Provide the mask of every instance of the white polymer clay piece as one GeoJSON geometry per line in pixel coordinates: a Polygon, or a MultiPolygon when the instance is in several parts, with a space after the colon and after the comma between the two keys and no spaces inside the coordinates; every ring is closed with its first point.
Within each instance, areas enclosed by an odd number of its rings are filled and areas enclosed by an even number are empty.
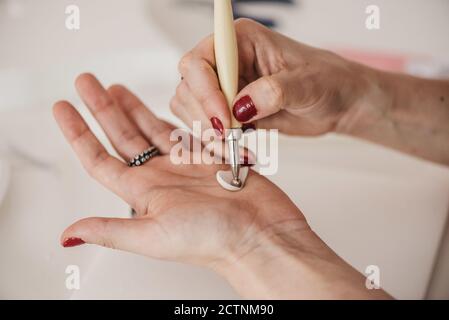
{"type": "Polygon", "coordinates": [[[249,167],[241,167],[240,170],[240,177],[239,177],[242,183],[242,185],[240,188],[233,185],[232,184],[233,177],[232,172],[233,171],[218,171],[216,175],[217,180],[220,185],[226,190],[234,192],[239,191],[244,187],[249,171],[249,167]]]}

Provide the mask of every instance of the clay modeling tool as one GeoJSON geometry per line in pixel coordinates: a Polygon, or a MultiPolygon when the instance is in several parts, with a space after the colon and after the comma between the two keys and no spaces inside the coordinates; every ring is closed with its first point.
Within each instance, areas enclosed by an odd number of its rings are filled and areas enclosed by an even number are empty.
{"type": "MultiPolygon", "coordinates": [[[[238,48],[231,0],[214,0],[214,37],[215,55],[217,68],[221,89],[226,98],[229,108],[231,116],[231,127],[226,130],[225,138],[229,147],[229,158],[232,175],[224,174],[227,172],[219,171],[217,174],[217,181],[226,189],[232,191],[237,191],[244,187],[244,180],[240,170],[239,141],[242,135],[241,124],[234,118],[232,110],[232,103],[237,94],[238,88],[238,48]]],[[[246,180],[247,171],[244,177],[246,180]]]]}

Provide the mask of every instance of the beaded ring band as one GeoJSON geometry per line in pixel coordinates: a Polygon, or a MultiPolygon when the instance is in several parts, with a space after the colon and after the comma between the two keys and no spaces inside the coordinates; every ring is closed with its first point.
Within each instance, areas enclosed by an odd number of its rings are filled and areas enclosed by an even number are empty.
{"type": "Polygon", "coordinates": [[[128,162],[128,166],[131,167],[136,167],[141,166],[153,158],[161,154],[158,148],[153,146],[140,154],[135,156],[135,157],[128,162]]]}

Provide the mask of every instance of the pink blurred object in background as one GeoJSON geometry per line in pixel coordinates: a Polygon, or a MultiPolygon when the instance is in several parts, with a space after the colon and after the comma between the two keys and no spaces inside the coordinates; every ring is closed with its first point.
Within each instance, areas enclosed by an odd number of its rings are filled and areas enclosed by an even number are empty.
{"type": "Polygon", "coordinates": [[[398,54],[380,53],[371,52],[353,49],[340,49],[333,49],[333,51],[346,58],[369,66],[387,71],[396,72],[401,72],[423,77],[433,78],[448,79],[449,77],[449,61],[444,61],[422,56],[410,56],[398,54]]]}

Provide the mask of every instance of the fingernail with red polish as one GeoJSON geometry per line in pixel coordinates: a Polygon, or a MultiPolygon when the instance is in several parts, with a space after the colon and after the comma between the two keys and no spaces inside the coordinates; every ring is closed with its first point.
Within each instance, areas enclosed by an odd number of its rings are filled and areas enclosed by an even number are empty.
{"type": "Polygon", "coordinates": [[[244,155],[242,160],[241,158],[240,165],[243,167],[251,167],[255,165],[254,163],[250,163],[249,157],[245,155],[245,157],[244,155]]]}
{"type": "Polygon", "coordinates": [[[242,125],[242,129],[243,133],[248,132],[246,131],[254,130],[252,131],[256,130],[256,126],[252,123],[247,123],[242,125]]]}
{"type": "Polygon", "coordinates": [[[224,127],[221,121],[216,117],[212,117],[210,120],[212,125],[218,136],[222,136],[224,131],[224,127]]]}
{"type": "Polygon", "coordinates": [[[233,109],[233,113],[235,118],[240,122],[246,122],[250,120],[252,118],[257,115],[257,110],[250,96],[244,96],[235,103],[233,109]]]}
{"type": "Polygon", "coordinates": [[[79,246],[85,244],[85,243],[82,239],[78,238],[71,237],[73,238],[67,238],[63,243],[63,247],[67,248],[68,247],[72,247],[79,246]]]}

